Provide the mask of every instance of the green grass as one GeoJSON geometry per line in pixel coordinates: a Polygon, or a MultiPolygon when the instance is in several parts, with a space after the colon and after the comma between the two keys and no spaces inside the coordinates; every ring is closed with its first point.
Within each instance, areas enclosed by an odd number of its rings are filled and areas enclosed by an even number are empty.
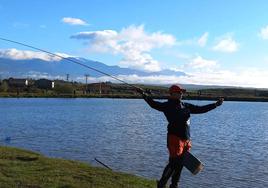
{"type": "Polygon", "coordinates": [[[152,188],[156,186],[154,181],[128,174],[117,172],[102,168],[97,167],[93,167],[87,164],[81,162],[59,159],[48,158],[37,153],[20,149],[0,146],[0,188],[51,188],[123,188],[152,188]]]}

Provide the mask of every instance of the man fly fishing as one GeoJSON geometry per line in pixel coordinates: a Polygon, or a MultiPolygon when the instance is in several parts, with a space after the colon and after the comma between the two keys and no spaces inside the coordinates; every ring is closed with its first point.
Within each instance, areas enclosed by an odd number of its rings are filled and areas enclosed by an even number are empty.
{"type": "Polygon", "coordinates": [[[162,176],[158,183],[157,188],[164,188],[169,178],[172,176],[170,188],[174,188],[178,187],[178,184],[182,168],[183,168],[183,157],[186,152],[190,150],[191,146],[190,135],[190,131],[189,124],[190,114],[196,114],[205,113],[219,106],[223,103],[223,98],[221,98],[215,103],[210,104],[203,106],[197,106],[189,103],[185,103],[181,101],[183,93],[187,91],[181,87],[177,85],[172,85],[169,89],[170,96],[167,102],[161,102],[155,101],[150,97],[141,89],[129,84],[126,82],[116,77],[92,67],[82,63],[79,61],[61,56],[39,48],[26,44],[12,40],[0,37],[0,40],[12,43],[34,49],[45,53],[53,56],[61,58],[67,61],[84,67],[110,77],[127,85],[135,88],[138,92],[142,94],[145,100],[151,107],[164,113],[168,121],[167,145],[169,152],[169,162],[165,168],[162,176]]]}
{"type": "Polygon", "coordinates": [[[164,188],[171,176],[171,181],[170,188],[177,188],[183,166],[183,157],[185,152],[190,150],[191,146],[190,133],[190,126],[189,128],[190,120],[190,114],[198,114],[205,113],[209,111],[214,109],[219,106],[223,103],[223,98],[218,99],[217,102],[203,106],[199,106],[184,102],[182,102],[182,95],[187,91],[178,85],[172,85],[169,89],[169,93],[170,95],[168,101],[164,102],[159,102],[152,99],[145,91],[141,89],[136,89],[143,97],[146,102],[153,108],[159,111],[163,112],[167,119],[168,123],[167,130],[168,128],[167,139],[167,146],[169,153],[169,162],[165,168],[162,175],[161,179],[157,183],[157,188],[164,188]]]}

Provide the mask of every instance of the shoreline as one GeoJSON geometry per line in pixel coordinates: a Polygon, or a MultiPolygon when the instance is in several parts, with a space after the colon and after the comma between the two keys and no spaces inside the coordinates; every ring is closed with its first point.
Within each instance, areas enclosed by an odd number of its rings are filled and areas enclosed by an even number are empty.
{"type": "Polygon", "coordinates": [[[51,158],[33,151],[21,148],[0,145],[0,158],[1,164],[0,183],[0,187],[33,187],[37,188],[56,187],[90,188],[123,188],[127,187],[136,188],[151,188],[155,187],[155,181],[142,177],[131,174],[109,170],[102,167],[96,166],[76,160],[69,160],[61,158],[51,158]]]}
{"type": "MultiPolygon", "coordinates": [[[[73,95],[69,94],[53,95],[41,95],[25,94],[16,95],[18,94],[12,94],[8,93],[10,94],[0,94],[0,98],[103,98],[122,99],[142,99],[142,97],[137,95],[119,95],[115,94],[109,95],[105,94],[99,95],[73,95]]],[[[225,101],[229,101],[248,102],[268,102],[268,97],[246,97],[226,96],[185,96],[184,95],[183,100],[203,100],[214,101],[221,97],[223,97],[225,101]]],[[[152,98],[155,99],[168,99],[168,96],[154,96],[153,94],[152,98]]]]}

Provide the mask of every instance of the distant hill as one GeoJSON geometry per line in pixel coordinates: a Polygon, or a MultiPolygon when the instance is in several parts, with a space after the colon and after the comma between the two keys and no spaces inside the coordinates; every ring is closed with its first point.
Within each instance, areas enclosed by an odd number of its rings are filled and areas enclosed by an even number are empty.
{"type": "MultiPolygon", "coordinates": [[[[104,75],[97,72],[78,65],[70,62],[66,60],[56,61],[45,61],[40,59],[18,60],[11,59],[5,58],[0,58],[0,79],[12,77],[17,78],[32,78],[37,79],[42,77],[46,77],[49,79],[62,79],[66,77],[66,74],[70,74],[71,80],[75,80],[79,77],[84,79],[84,75],[88,74],[92,77],[98,78],[104,75]]],[[[74,60],[98,70],[114,76],[124,75],[125,76],[132,75],[136,75],[141,77],[150,76],[187,76],[185,72],[179,71],[175,71],[167,69],[161,71],[155,72],[147,72],[145,71],[127,68],[123,68],[118,66],[110,66],[105,64],[101,62],[90,60],[82,58],[78,58],[70,57],[70,59],[74,60]]],[[[208,85],[182,84],[183,87],[188,90],[214,89],[235,88],[242,88],[240,87],[228,86],[208,85]]],[[[155,86],[168,87],[171,85],[164,84],[166,85],[156,83],[155,86]]],[[[245,88],[248,89],[254,89],[252,88],[245,88]]]]}
{"type": "MultiPolygon", "coordinates": [[[[190,84],[180,84],[182,87],[188,90],[202,90],[219,89],[243,89],[252,90],[256,89],[258,90],[262,90],[266,91],[268,89],[266,88],[261,88],[245,87],[229,86],[212,85],[206,85],[190,84]]],[[[165,87],[167,88],[171,86],[170,84],[158,85],[157,84],[154,86],[160,86],[165,87]]]]}
{"type": "MultiPolygon", "coordinates": [[[[97,72],[75,64],[65,60],[48,62],[40,59],[21,60],[17,60],[2,58],[0,58],[0,74],[5,77],[28,77],[40,75],[47,75],[55,77],[58,76],[64,76],[69,73],[72,77],[72,78],[84,76],[86,73],[93,77],[99,77],[104,75],[97,72]]],[[[124,68],[117,66],[109,66],[101,62],[86,59],[82,58],[69,58],[101,71],[115,76],[122,75],[128,75],[147,76],[170,75],[178,76],[187,75],[183,72],[168,70],[164,70],[157,72],[147,72],[128,68],[124,68]]]]}

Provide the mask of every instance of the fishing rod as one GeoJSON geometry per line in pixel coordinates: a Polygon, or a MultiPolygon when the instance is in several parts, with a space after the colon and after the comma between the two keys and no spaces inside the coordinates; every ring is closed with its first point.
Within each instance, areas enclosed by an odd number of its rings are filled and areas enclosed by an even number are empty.
{"type": "Polygon", "coordinates": [[[90,69],[99,73],[105,75],[114,79],[118,81],[123,83],[124,84],[133,88],[141,90],[139,89],[142,89],[138,87],[130,84],[125,81],[114,76],[105,72],[101,71],[97,69],[82,63],[76,60],[72,59],[71,59],[68,57],[63,57],[62,55],[56,54],[51,52],[34,46],[24,43],[13,40],[8,39],[0,37],[0,40],[5,41],[11,43],[17,44],[23,46],[40,51],[50,55],[51,56],[58,57],[67,61],[84,67],[90,69]]]}
{"type": "Polygon", "coordinates": [[[108,169],[112,171],[114,170],[107,165],[102,162],[96,158],[94,158],[96,162],[97,162],[108,169]]]}

